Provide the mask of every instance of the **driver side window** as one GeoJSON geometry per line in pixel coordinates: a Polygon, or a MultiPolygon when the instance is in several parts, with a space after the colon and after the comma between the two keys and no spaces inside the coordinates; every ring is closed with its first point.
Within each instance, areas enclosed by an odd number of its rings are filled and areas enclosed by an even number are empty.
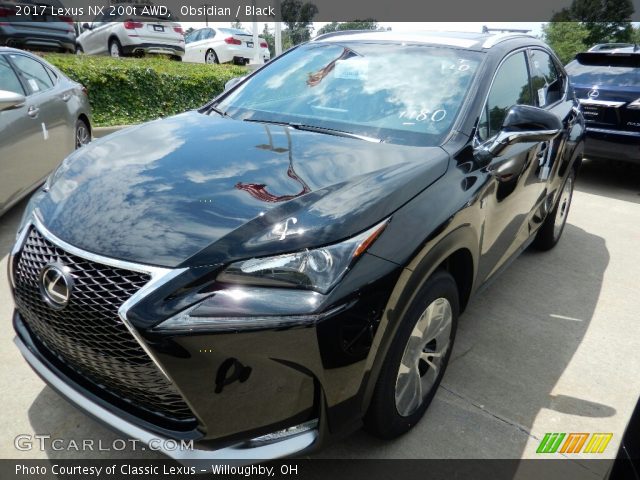
{"type": "Polygon", "coordinates": [[[485,141],[498,133],[509,110],[512,106],[518,104],[533,105],[531,90],[525,52],[519,52],[508,57],[502,64],[498,70],[479,121],[477,136],[480,141],[485,141]]]}

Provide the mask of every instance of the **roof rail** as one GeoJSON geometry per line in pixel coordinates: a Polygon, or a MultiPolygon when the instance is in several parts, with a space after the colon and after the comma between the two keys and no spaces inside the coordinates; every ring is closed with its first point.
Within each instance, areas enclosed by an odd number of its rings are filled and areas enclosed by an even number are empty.
{"type": "Polygon", "coordinates": [[[490,28],[485,25],[485,26],[482,27],[482,33],[500,32],[501,33],[528,33],[532,30],[528,29],[524,29],[506,28],[490,28]]]}
{"type": "Polygon", "coordinates": [[[496,34],[488,37],[482,45],[482,48],[490,48],[503,41],[514,38],[536,38],[532,35],[523,33],[503,33],[501,34],[496,34]]]}
{"type": "Polygon", "coordinates": [[[340,30],[332,32],[321,34],[313,38],[311,41],[323,40],[329,38],[344,35],[354,34],[359,33],[365,33],[376,32],[380,31],[371,29],[364,30],[340,30]]]}

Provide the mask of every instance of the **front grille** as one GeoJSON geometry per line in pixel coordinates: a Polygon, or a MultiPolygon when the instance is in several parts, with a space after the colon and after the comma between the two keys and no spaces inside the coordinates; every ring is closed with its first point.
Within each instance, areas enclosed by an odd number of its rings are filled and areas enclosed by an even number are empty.
{"type": "Polygon", "coordinates": [[[94,262],[69,253],[44,238],[35,228],[31,227],[25,242],[15,261],[15,293],[16,305],[26,325],[44,347],[65,365],[95,386],[95,394],[106,393],[121,399],[136,412],[140,409],[155,416],[180,422],[195,420],[193,414],[171,382],[169,382],[138,343],[118,316],[118,308],[150,280],[150,275],[94,262]],[[40,275],[43,268],[54,261],[69,268],[74,280],[73,290],[67,306],[61,310],[50,307],[43,299],[40,289],[40,275]]]}

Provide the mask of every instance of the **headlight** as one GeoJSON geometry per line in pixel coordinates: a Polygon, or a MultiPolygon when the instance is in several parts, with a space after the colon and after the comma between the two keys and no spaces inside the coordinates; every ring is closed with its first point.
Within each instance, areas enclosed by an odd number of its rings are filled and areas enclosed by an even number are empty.
{"type": "Polygon", "coordinates": [[[301,288],[314,290],[326,294],[342,277],[355,260],[370,246],[386,227],[388,219],[372,228],[356,236],[342,242],[321,248],[264,258],[254,258],[238,262],[232,264],[218,276],[217,280],[224,283],[259,285],[301,288]]]}

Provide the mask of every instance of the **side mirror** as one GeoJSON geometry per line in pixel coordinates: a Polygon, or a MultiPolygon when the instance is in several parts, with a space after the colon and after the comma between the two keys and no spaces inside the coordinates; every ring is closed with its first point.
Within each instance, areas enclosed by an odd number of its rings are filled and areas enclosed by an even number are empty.
{"type": "Polygon", "coordinates": [[[226,82],[224,87],[224,91],[226,91],[230,89],[246,78],[246,76],[243,76],[239,77],[235,77],[231,79],[226,82]]]}
{"type": "Polygon", "coordinates": [[[85,23],[82,24],[82,30],[92,30],[93,26],[92,28],[91,24],[85,22],[85,23]]]}
{"type": "Polygon", "coordinates": [[[547,111],[537,107],[522,105],[514,105],[509,111],[504,120],[501,130],[495,138],[480,146],[479,156],[482,158],[499,156],[507,147],[516,143],[549,141],[556,137],[562,131],[562,123],[557,116],[547,111]]]}
{"type": "Polygon", "coordinates": [[[24,95],[17,93],[8,91],[0,90],[0,111],[2,111],[20,107],[20,106],[24,105],[26,99],[24,95]]]}

